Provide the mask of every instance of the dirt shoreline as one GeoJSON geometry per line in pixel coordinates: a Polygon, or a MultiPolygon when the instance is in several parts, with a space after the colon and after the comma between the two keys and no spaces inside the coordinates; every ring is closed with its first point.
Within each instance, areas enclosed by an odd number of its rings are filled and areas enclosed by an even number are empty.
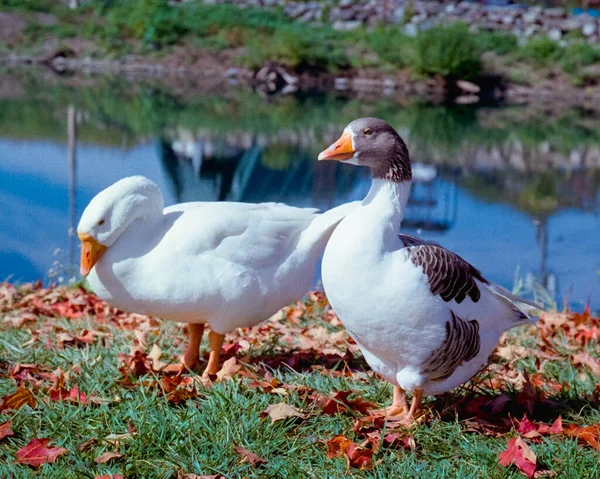
{"type": "Polygon", "coordinates": [[[577,107],[600,111],[600,87],[578,88],[563,82],[545,82],[535,87],[510,83],[499,76],[486,83],[486,78],[478,85],[466,82],[458,82],[462,88],[453,83],[448,85],[442,78],[424,79],[414,79],[406,72],[400,71],[393,74],[385,74],[377,70],[358,69],[338,74],[326,73],[296,74],[275,63],[269,63],[257,72],[237,66],[220,56],[203,55],[191,62],[184,62],[176,55],[170,55],[159,61],[137,57],[122,59],[97,59],[72,57],[69,52],[59,50],[40,57],[18,54],[0,55],[0,67],[21,68],[44,66],[58,75],[68,73],[83,73],[97,75],[122,75],[131,80],[158,79],[168,84],[182,79],[189,85],[200,84],[221,87],[224,81],[231,85],[246,85],[263,95],[286,94],[301,90],[314,89],[324,91],[336,91],[353,96],[375,98],[388,98],[401,103],[418,98],[434,103],[481,104],[501,103],[508,105],[525,105],[533,103],[561,108],[577,107]]]}

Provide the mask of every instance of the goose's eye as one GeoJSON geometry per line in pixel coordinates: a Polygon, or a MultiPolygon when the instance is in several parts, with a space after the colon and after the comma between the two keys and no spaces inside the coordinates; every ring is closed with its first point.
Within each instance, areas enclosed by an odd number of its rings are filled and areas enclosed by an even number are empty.
{"type": "Polygon", "coordinates": [[[97,224],[99,225],[97,226],[102,226],[105,222],[104,218],[103,220],[102,218],[97,224]]]}
{"type": "Polygon", "coordinates": [[[367,136],[371,136],[373,132],[372,131],[370,128],[366,128],[363,130],[363,134],[367,136]]]}

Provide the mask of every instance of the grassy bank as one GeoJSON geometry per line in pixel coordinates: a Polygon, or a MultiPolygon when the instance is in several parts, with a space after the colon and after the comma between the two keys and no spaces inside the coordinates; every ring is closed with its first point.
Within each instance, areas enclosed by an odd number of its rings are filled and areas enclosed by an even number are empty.
{"type": "Polygon", "coordinates": [[[268,61],[277,61],[299,74],[344,73],[362,71],[370,74],[391,75],[400,71],[407,72],[414,78],[442,77],[450,79],[478,79],[483,75],[500,73],[515,83],[533,85],[540,81],[559,78],[578,86],[596,85],[599,74],[593,66],[600,60],[600,48],[589,45],[581,38],[569,38],[566,47],[540,36],[521,46],[511,33],[482,32],[472,36],[464,24],[437,27],[420,33],[414,38],[404,35],[398,26],[368,30],[362,28],[348,32],[337,31],[326,25],[314,25],[291,21],[282,11],[275,9],[241,9],[228,5],[206,6],[198,2],[187,2],[173,7],[165,0],[93,0],[74,12],[49,0],[22,1],[0,0],[0,10],[19,15],[24,22],[21,34],[6,43],[5,52],[40,54],[51,47],[72,49],[79,57],[118,58],[130,54],[140,55],[159,62],[168,60],[192,63],[199,57],[208,53],[226,64],[258,69],[268,61]]]}
{"type": "Polygon", "coordinates": [[[512,439],[521,438],[534,455],[536,477],[596,477],[600,472],[597,459],[600,415],[597,383],[600,375],[598,319],[585,314],[547,314],[538,326],[509,335],[493,357],[493,364],[464,387],[427,402],[427,423],[408,430],[368,415],[368,408],[388,404],[391,388],[374,377],[321,295],[314,294],[262,325],[228,334],[223,374],[212,383],[192,374],[177,377],[166,372],[182,352],[185,329],[175,324],[118,312],[79,288],[44,289],[31,285],[19,287],[0,285],[0,431],[12,431],[0,440],[0,472],[3,477],[92,478],[115,473],[127,478],[195,479],[194,474],[229,478],[324,477],[511,478],[524,477],[516,465],[502,466],[497,457],[512,439]],[[53,463],[31,466],[15,460],[34,438],[49,438],[48,449],[58,455],[53,463]],[[358,449],[339,457],[337,445],[352,441],[358,449]],[[18,402],[10,395],[18,391],[22,400],[18,402]]]}

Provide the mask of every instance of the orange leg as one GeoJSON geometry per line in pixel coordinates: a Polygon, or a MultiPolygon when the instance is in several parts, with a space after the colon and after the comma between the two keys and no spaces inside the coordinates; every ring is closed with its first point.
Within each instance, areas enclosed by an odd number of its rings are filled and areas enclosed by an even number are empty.
{"type": "Polygon", "coordinates": [[[405,415],[409,410],[404,390],[398,386],[394,386],[393,391],[393,401],[391,407],[370,411],[371,414],[383,414],[386,418],[390,419],[405,415]]]}
{"type": "Polygon", "coordinates": [[[219,370],[220,358],[222,347],[224,340],[224,334],[219,334],[211,330],[209,333],[209,339],[210,353],[207,367],[204,374],[207,375],[212,375],[216,374],[219,370]]]}
{"type": "Polygon", "coordinates": [[[422,401],[423,391],[420,389],[415,389],[410,409],[402,421],[408,425],[412,425],[416,423],[416,419],[419,417],[422,410],[422,401]]]}
{"type": "Polygon", "coordinates": [[[191,323],[187,325],[190,339],[184,355],[183,366],[182,371],[186,368],[190,370],[195,370],[199,365],[199,349],[205,326],[203,323],[191,323]]]}

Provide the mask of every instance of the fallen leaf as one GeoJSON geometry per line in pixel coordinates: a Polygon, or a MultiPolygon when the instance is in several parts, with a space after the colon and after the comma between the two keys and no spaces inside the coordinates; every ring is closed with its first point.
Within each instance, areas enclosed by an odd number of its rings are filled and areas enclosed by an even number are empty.
{"type": "Polygon", "coordinates": [[[106,475],[99,476],[95,476],[95,478],[93,479],[124,479],[124,476],[120,474],[104,474],[106,475]]]}
{"type": "Polygon", "coordinates": [[[176,479],[225,479],[224,476],[220,475],[221,474],[213,475],[199,475],[191,473],[185,473],[181,471],[178,474],[176,479]]]}
{"type": "Polygon", "coordinates": [[[4,439],[6,437],[14,435],[14,433],[11,429],[11,421],[7,421],[1,424],[0,425],[0,440],[4,439]]]}
{"type": "Polygon", "coordinates": [[[98,441],[96,438],[92,438],[87,440],[78,447],[79,451],[83,452],[87,450],[96,445],[97,445],[98,441]]]}
{"type": "Polygon", "coordinates": [[[236,358],[232,357],[224,362],[222,368],[216,374],[218,379],[221,381],[228,379],[232,379],[240,369],[241,365],[237,364],[236,358]]]}
{"type": "Polygon", "coordinates": [[[261,413],[261,417],[269,416],[271,419],[271,425],[277,421],[285,419],[289,417],[295,417],[303,419],[306,418],[306,415],[296,408],[285,403],[280,403],[278,404],[270,405],[266,410],[261,413]]]}
{"type": "Polygon", "coordinates": [[[159,346],[155,343],[152,347],[150,354],[148,356],[152,361],[152,366],[153,370],[158,371],[162,370],[168,365],[160,360],[162,352],[159,346]]]}
{"type": "Polygon", "coordinates": [[[534,476],[536,468],[536,455],[526,443],[519,437],[510,440],[508,443],[507,449],[498,455],[499,462],[502,466],[507,467],[511,464],[513,464],[530,479],[534,476]]]}
{"type": "Polygon", "coordinates": [[[113,452],[106,451],[98,457],[93,460],[98,464],[102,464],[114,459],[122,457],[122,454],[113,452]]]}
{"type": "Polygon", "coordinates": [[[366,470],[371,469],[373,466],[372,458],[373,450],[359,447],[346,437],[342,435],[338,435],[327,442],[328,452],[328,457],[330,458],[341,456],[345,456],[348,466],[348,467],[366,470]]]}
{"type": "MultiPolygon", "coordinates": [[[[368,402],[359,397],[352,399],[347,398],[352,394],[356,392],[352,390],[345,391],[338,391],[334,393],[333,397],[327,400],[322,407],[323,414],[332,415],[342,412],[346,409],[351,409],[365,415],[371,408],[377,407],[374,403],[368,402]]],[[[320,401],[318,397],[316,397],[316,402],[319,403],[320,401]]]]}
{"type": "Polygon", "coordinates": [[[0,412],[10,409],[16,410],[26,405],[28,405],[33,408],[36,406],[37,402],[31,391],[23,387],[19,386],[15,392],[11,394],[5,395],[0,401],[0,412]]]}
{"type": "Polygon", "coordinates": [[[150,371],[152,367],[152,361],[145,352],[135,349],[130,356],[121,352],[117,357],[122,364],[123,365],[119,368],[123,375],[132,374],[136,376],[140,376],[150,371]]]}
{"type": "Polygon", "coordinates": [[[589,354],[584,352],[583,353],[575,354],[573,357],[573,363],[577,365],[578,364],[584,365],[589,367],[596,376],[600,376],[600,362],[589,354]]]}
{"type": "Polygon", "coordinates": [[[74,386],[71,390],[67,391],[67,390],[63,388],[57,389],[54,388],[49,391],[49,399],[52,401],[67,401],[80,403],[86,405],[88,401],[87,396],[82,392],[78,391],[78,386],[74,386]]]}
{"type": "Polygon", "coordinates": [[[257,465],[262,464],[267,462],[265,459],[240,446],[235,446],[234,451],[242,456],[242,461],[240,462],[245,462],[251,465],[257,465]]]}
{"type": "Polygon", "coordinates": [[[47,438],[37,439],[39,438],[34,438],[24,447],[17,451],[16,456],[17,456],[16,463],[26,464],[34,467],[38,467],[47,462],[49,463],[53,463],[59,455],[66,453],[68,449],[62,448],[46,447],[50,440],[47,438]]]}
{"type": "Polygon", "coordinates": [[[567,436],[576,437],[580,443],[584,443],[600,451],[600,423],[594,425],[590,426],[583,426],[579,427],[573,424],[570,424],[565,427],[564,432],[567,436]]]}
{"type": "Polygon", "coordinates": [[[564,430],[562,424],[562,419],[560,415],[554,422],[551,427],[546,424],[540,424],[537,431],[541,434],[559,434],[565,431],[564,430]]]}

